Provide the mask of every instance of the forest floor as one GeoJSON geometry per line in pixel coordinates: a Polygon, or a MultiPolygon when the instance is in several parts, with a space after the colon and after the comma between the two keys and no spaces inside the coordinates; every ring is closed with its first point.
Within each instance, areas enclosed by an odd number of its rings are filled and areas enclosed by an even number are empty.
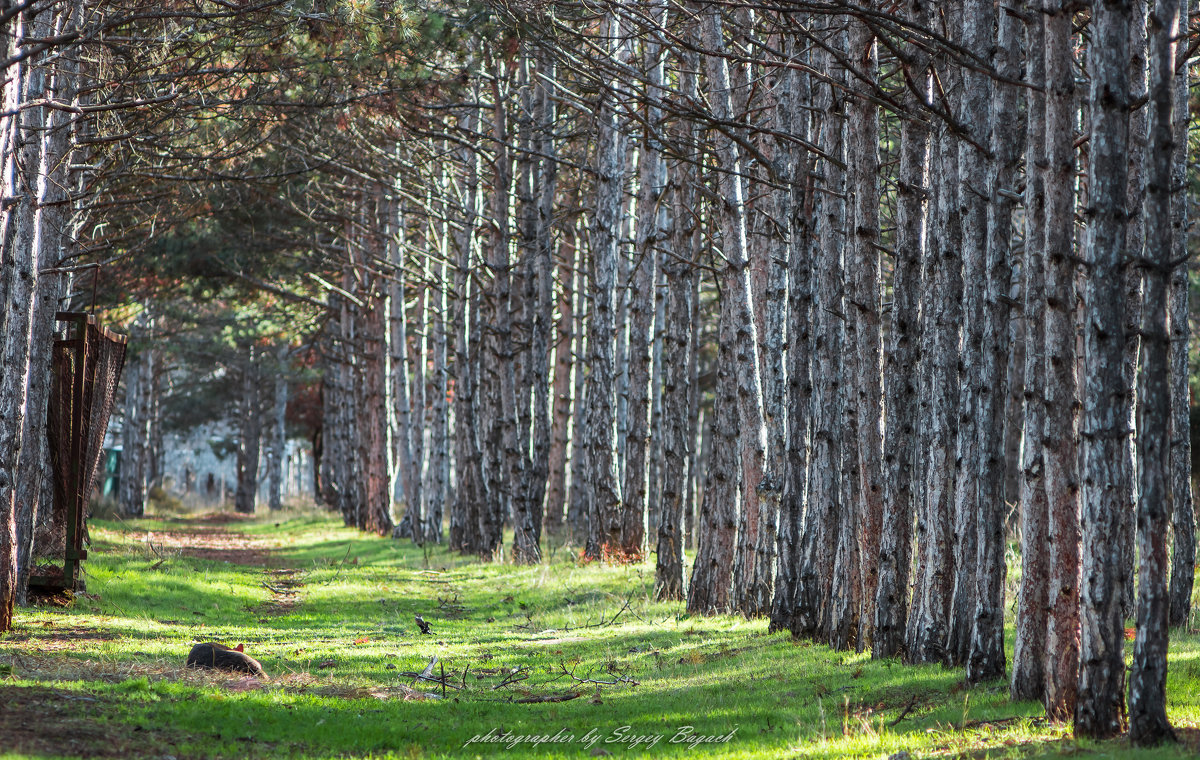
{"type": "Polygon", "coordinates": [[[0,638],[0,757],[304,757],[443,758],[632,756],[754,758],[883,757],[906,750],[913,757],[1001,758],[1039,756],[1168,758],[1195,757],[1200,748],[1200,613],[1193,613],[1192,632],[1172,639],[1168,691],[1169,718],[1180,728],[1181,746],[1134,752],[1124,740],[1099,743],[1073,740],[1066,728],[1045,723],[1038,704],[1009,702],[1006,682],[964,689],[959,671],[872,661],[869,654],[842,653],[766,632],[766,621],[685,615],[682,604],[652,602],[653,566],[583,564],[567,549],[552,551],[542,566],[488,565],[435,548],[363,535],[320,513],[290,512],[247,519],[225,514],[171,515],[122,522],[92,521],[86,591],[62,606],[49,604],[18,610],[15,630],[0,638]],[[266,679],[185,669],[189,648],[199,640],[241,644],[270,674],[266,679]],[[423,636],[413,620],[419,612],[433,627],[423,636]]]}

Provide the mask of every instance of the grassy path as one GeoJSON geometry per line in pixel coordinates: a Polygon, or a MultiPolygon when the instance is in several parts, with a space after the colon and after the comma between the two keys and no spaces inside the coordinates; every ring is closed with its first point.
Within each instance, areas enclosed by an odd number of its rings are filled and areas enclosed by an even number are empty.
{"type": "Polygon", "coordinates": [[[560,549],[544,567],[486,566],[444,551],[360,535],[321,515],[291,515],[248,520],[219,516],[93,523],[87,593],[66,607],[44,606],[19,611],[16,630],[0,639],[0,757],[376,757],[429,758],[602,756],[764,758],[879,757],[904,750],[914,757],[1193,757],[1200,745],[1200,637],[1195,632],[1172,643],[1169,710],[1187,745],[1135,753],[1122,743],[1077,743],[1040,719],[1038,704],[1008,702],[1005,683],[963,690],[958,671],[909,667],[765,634],[765,622],[729,617],[691,618],[679,606],[651,601],[653,567],[582,565],[560,549]],[[192,642],[242,643],[271,676],[264,681],[182,667],[192,642]],[[419,612],[432,626],[423,636],[413,619],[419,612]]]}

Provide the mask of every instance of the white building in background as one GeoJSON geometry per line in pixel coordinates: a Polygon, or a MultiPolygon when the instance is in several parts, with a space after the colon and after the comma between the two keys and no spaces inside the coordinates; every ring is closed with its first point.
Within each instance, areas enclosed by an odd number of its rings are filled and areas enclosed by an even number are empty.
{"type": "MultiPolygon", "coordinates": [[[[163,437],[162,468],[164,489],[188,506],[214,508],[232,503],[236,485],[236,431],[227,424],[211,424],[195,428],[186,435],[168,434],[163,437]]],[[[283,464],[282,501],[313,497],[313,460],[311,443],[301,439],[288,439],[283,464]]],[[[257,502],[265,509],[267,480],[266,453],[264,445],[259,461],[257,502]]],[[[120,420],[116,418],[106,437],[105,449],[121,452],[120,420]]]]}

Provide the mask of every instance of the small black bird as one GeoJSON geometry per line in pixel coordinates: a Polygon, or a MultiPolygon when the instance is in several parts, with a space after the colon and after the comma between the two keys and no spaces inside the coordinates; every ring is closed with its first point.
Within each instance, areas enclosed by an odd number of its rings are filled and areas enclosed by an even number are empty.
{"type": "Polygon", "coordinates": [[[415,615],[416,622],[420,629],[423,634],[427,635],[431,634],[431,631],[429,623],[425,621],[419,613],[415,615]]]}

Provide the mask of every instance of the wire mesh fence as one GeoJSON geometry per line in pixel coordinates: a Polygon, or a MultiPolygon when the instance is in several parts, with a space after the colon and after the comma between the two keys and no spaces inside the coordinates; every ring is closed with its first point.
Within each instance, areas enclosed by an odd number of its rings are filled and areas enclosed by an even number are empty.
{"type": "Polygon", "coordinates": [[[109,419],[116,402],[117,390],[126,352],[126,338],[99,325],[94,315],[71,312],[59,312],[56,319],[67,324],[65,337],[56,339],[53,347],[47,427],[54,488],[51,528],[38,552],[42,559],[63,560],[62,568],[39,566],[29,585],[56,588],[75,587],[79,562],[87,556],[83,546],[87,504],[103,455],[103,443],[109,419]]]}

